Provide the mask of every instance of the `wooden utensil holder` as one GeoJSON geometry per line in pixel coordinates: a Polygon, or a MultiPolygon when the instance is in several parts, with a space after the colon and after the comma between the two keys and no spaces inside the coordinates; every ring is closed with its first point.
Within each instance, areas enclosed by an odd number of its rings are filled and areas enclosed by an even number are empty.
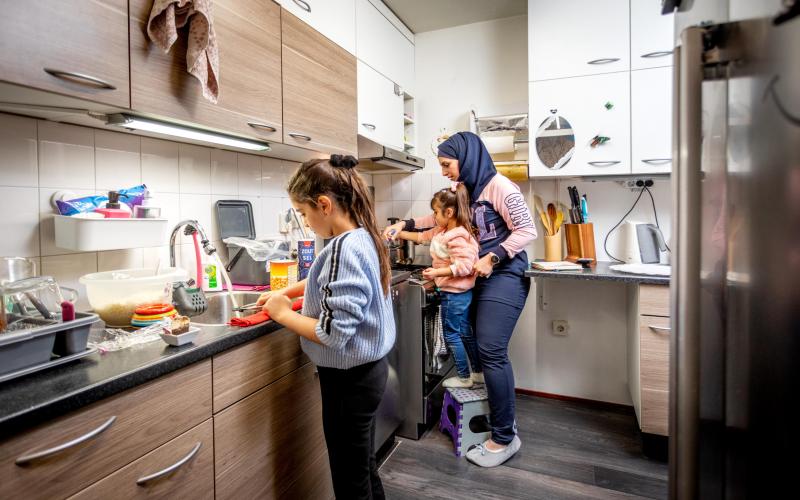
{"type": "Polygon", "coordinates": [[[593,227],[593,223],[586,223],[582,224],[564,224],[567,246],[567,256],[565,260],[575,263],[578,259],[585,258],[592,259],[591,267],[596,265],[596,254],[593,227]]]}
{"type": "Polygon", "coordinates": [[[560,230],[553,235],[549,235],[545,234],[544,239],[544,243],[545,261],[550,262],[557,262],[562,260],[563,253],[562,252],[562,234],[560,230]]]}

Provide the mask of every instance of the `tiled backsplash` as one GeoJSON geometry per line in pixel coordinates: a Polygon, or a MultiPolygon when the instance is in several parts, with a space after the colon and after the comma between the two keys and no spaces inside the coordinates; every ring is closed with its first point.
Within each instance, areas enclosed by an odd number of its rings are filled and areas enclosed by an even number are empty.
{"type": "MultiPolygon", "coordinates": [[[[159,259],[168,266],[168,241],[159,247],[82,253],[56,248],[54,240],[53,209],[49,200],[55,192],[64,190],[83,196],[144,183],[155,191],[163,216],[170,220],[170,226],[185,218],[197,219],[210,234],[216,246],[220,246],[214,215],[214,203],[221,199],[249,200],[253,205],[257,237],[278,234],[278,212],[290,206],[285,190],[286,180],[297,164],[281,160],[144,137],[5,114],[0,114],[0,234],[0,255],[38,258],[42,274],[52,275],[63,285],[82,289],[76,280],[86,273],[130,267],[156,266],[159,259]]],[[[190,240],[182,236],[177,262],[193,269],[194,257],[190,240]]],[[[88,307],[83,292],[79,308],[88,307]]]]}

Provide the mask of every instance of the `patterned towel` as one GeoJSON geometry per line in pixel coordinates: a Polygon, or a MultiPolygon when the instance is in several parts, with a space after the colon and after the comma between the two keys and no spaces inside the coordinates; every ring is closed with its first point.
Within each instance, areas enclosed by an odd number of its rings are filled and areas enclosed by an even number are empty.
{"type": "Polygon", "coordinates": [[[219,55],[212,15],[211,0],[154,0],[147,27],[149,39],[167,53],[178,37],[178,29],[184,27],[188,22],[189,28],[186,59],[188,72],[199,80],[204,98],[213,103],[217,103],[219,92],[219,55]]]}
{"type": "Polygon", "coordinates": [[[434,326],[434,345],[433,349],[434,357],[434,365],[437,371],[440,370],[443,363],[442,358],[448,354],[448,349],[443,336],[443,329],[441,311],[441,307],[437,311],[434,326]]]}

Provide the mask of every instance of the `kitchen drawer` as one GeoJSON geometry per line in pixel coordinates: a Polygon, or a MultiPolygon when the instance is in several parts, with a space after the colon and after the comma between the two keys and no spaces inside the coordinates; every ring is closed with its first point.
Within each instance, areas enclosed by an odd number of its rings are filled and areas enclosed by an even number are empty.
{"type": "Polygon", "coordinates": [[[669,317],[670,313],[670,297],[669,286],[663,285],[639,285],[639,314],[645,315],[669,317]]]}
{"type": "Polygon", "coordinates": [[[652,316],[640,316],[640,364],[641,386],[643,388],[666,391],[669,389],[669,364],[670,342],[669,331],[663,330],[669,328],[670,322],[669,318],[652,316]]]}
{"type": "Polygon", "coordinates": [[[109,499],[121,500],[126,499],[160,498],[169,499],[173,498],[214,499],[214,483],[213,420],[210,418],[204,422],[102,480],[70,498],[76,500],[109,499]],[[158,475],[140,485],[138,481],[168,470],[164,475],[158,475]]]}
{"type": "Polygon", "coordinates": [[[45,498],[66,497],[87,487],[207,419],[211,416],[211,361],[206,360],[136,388],[91,405],[14,437],[0,444],[0,482],[4,492],[11,492],[14,498],[45,498]],[[53,454],[48,458],[32,459],[21,465],[16,465],[19,460],[83,437],[104,427],[102,431],[80,443],[53,454]]]}
{"type": "Polygon", "coordinates": [[[282,329],[213,357],[214,414],[309,362],[308,357],[301,351],[299,336],[287,329],[282,329]]]}
{"type": "Polygon", "coordinates": [[[665,391],[642,388],[641,430],[646,433],[668,436],[669,422],[669,392],[665,391]]]}

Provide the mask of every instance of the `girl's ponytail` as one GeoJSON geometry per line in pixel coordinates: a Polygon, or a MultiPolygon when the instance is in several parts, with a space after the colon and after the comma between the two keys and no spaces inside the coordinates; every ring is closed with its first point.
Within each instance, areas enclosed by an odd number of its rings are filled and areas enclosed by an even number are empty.
{"type": "Polygon", "coordinates": [[[449,188],[442,189],[436,193],[431,201],[431,208],[435,209],[437,204],[442,211],[452,207],[457,225],[462,227],[477,240],[478,231],[472,224],[471,219],[471,206],[469,193],[466,187],[463,183],[458,183],[455,189],[449,188]]]}

